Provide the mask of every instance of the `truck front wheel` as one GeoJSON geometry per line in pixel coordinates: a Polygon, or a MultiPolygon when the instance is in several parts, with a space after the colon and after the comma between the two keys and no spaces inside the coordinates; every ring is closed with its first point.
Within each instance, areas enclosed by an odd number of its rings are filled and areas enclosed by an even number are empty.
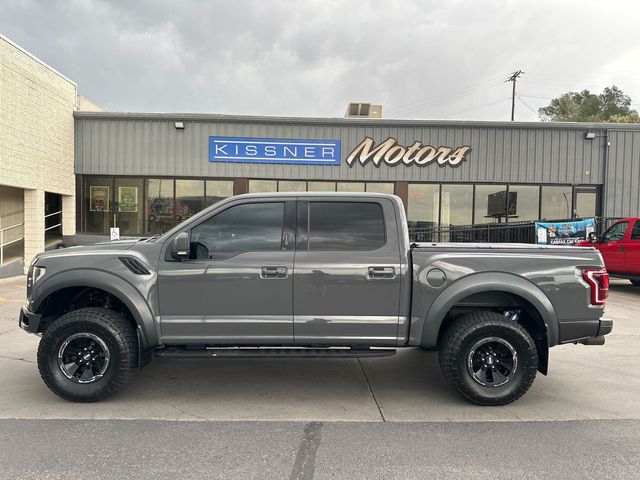
{"type": "Polygon", "coordinates": [[[101,308],[92,308],[79,309],[62,315],[45,330],[39,345],[37,358],[39,370],[42,378],[51,391],[65,399],[78,402],[89,402],[101,400],[110,396],[126,384],[136,368],[138,349],[137,338],[134,328],[126,318],[117,312],[101,308]]]}
{"type": "Polygon", "coordinates": [[[445,332],[441,340],[439,356],[440,367],[444,376],[467,401],[482,405],[503,405],[514,401],[524,395],[534,381],[538,365],[538,356],[534,341],[524,327],[498,313],[487,311],[475,311],[462,316],[453,323],[445,332]]]}

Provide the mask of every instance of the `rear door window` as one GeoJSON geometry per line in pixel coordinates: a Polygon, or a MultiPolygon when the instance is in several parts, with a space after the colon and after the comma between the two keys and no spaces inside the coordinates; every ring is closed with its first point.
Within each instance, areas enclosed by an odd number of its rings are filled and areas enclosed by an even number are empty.
{"type": "Polygon", "coordinates": [[[374,250],[384,246],[386,242],[384,217],[381,205],[375,202],[309,202],[309,240],[308,247],[310,251],[327,250],[345,250],[349,251],[368,250],[374,250]]]}
{"type": "Polygon", "coordinates": [[[633,240],[640,240],[640,220],[637,220],[635,223],[633,230],[632,230],[630,239],[633,240]]]}

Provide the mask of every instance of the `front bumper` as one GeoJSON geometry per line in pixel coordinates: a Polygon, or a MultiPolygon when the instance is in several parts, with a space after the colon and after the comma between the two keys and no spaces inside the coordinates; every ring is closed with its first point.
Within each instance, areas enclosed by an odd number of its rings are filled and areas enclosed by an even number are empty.
{"type": "Polygon", "coordinates": [[[37,334],[39,325],[41,320],[41,315],[31,312],[27,307],[23,305],[20,312],[19,317],[19,326],[24,330],[30,333],[37,334]]]}

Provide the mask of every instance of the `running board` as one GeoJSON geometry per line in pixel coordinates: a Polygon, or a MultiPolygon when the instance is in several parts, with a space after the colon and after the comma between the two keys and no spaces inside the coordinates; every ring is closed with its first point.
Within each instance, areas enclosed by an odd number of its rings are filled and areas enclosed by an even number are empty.
{"type": "Polygon", "coordinates": [[[180,347],[165,347],[154,351],[156,357],[184,358],[352,358],[392,356],[396,353],[396,349],[374,349],[328,348],[275,348],[263,347],[258,348],[236,347],[227,348],[213,347],[200,349],[180,347]]]}

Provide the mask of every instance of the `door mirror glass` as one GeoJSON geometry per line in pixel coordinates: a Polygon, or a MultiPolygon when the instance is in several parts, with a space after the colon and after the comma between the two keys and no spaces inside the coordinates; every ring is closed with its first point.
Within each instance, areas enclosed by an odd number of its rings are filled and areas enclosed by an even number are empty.
{"type": "Polygon", "coordinates": [[[598,239],[597,234],[594,232],[590,232],[588,236],[588,240],[592,243],[597,243],[598,239]]]}
{"type": "Polygon", "coordinates": [[[188,232],[181,232],[172,240],[171,253],[172,257],[180,260],[184,259],[188,259],[190,255],[190,241],[188,232]]]}

